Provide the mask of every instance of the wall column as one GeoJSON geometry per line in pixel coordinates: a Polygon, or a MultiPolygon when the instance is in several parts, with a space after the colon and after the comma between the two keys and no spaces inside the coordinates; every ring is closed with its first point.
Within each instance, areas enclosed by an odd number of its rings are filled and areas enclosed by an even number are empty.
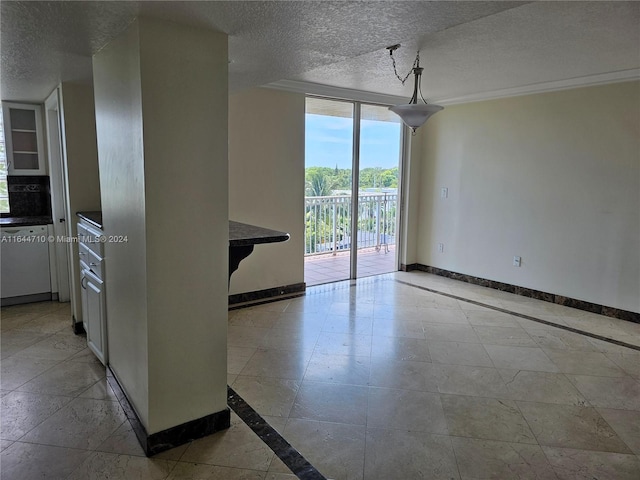
{"type": "Polygon", "coordinates": [[[229,416],[226,399],[227,281],[228,257],[228,88],[227,35],[156,19],[140,18],[94,57],[93,65],[101,196],[105,235],[127,240],[105,243],[105,259],[109,366],[134,409],[147,436],[147,454],[155,453],[153,439],[175,446],[182,440],[170,436],[188,431],[191,439],[228,426],[229,416]]]}

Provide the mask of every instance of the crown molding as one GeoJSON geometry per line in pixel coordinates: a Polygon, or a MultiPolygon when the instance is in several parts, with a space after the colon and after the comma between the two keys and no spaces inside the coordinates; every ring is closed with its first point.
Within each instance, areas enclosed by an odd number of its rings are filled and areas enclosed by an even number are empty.
{"type": "Polygon", "coordinates": [[[435,104],[450,105],[475,102],[510,97],[565,90],[575,88],[601,85],[636,80],[640,80],[640,69],[632,69],[628,70],[606,73],[555,81],[539,83],[520,87],[516,87],[455,97],[451,97],[433,100],[435,104]]]}
{"type": "MultiPolygon", "coordinates": [[[[640,68],[620,71],[535,84],[453,97],[435,98],[429,102],[441,105],[451,105],[476,102],[525,95],[557,91],[574,88],[593,86],[636,80],[640,80],[640,68]]],[[[402,97],[314,83],[290,80],[282,80],[265,85],[264,87],[309,95],[313,95],[385,105],[393,105],[406,103],[407,99],[402,97]]]]}

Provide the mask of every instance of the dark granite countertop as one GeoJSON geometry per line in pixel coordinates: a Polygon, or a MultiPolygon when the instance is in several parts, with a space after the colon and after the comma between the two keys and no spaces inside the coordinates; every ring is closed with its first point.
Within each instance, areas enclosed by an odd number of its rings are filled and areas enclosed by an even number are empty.
{"type": "MultiPolygon", "coordinates": [[[[288,233],[229,220],[229,246],[233,247],[240,246],[246,246],[260,244],[282,242],[287,241],[290,237],[288,233]]],[[[85,211],[83,212],[77,212],[77,216],[87,221],[98,228],[103,229],[102,217],[102,213],[98,211],[85,211]]]]}
{"type": "Polygon", "coordinates": [[[7,226],[16,227],[36,225],[45,225],[53,223],[51,216],[17,216],[13,217],[9,216],[0,218],[0,226],[7,226]]]}
{"type": "Polygon", "coordinates": [[[102,211],[84,211],[82,212],[77,212],[77,216],[85,220],[102,231],[103,228],[102,211]]]}
{"type": "Polygon", "coordinates": [[[231,247],[252,245],[287,241],[290,237],[288,233],[283,232],[229,220],[229,246],[231,247]]]}

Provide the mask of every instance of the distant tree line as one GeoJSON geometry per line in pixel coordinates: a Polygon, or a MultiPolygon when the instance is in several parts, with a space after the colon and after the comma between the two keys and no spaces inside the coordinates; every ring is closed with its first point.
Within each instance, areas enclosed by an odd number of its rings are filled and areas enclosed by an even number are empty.
{"type": "MultiPolygon", "coordinates": [[[[305,172],[306,187],[305,192],[306,196],[331,196],[335,190],[351,190],[351,183],[352,173],[351,169],[339,169],[336,165],[335,169],[327,167],[306,167],[305,172]]],[[[398,188],[398,168],[385,169],[378,167],[371,167],[360,170],[359,189],[371,189],[394,188],[398,188]]]]}

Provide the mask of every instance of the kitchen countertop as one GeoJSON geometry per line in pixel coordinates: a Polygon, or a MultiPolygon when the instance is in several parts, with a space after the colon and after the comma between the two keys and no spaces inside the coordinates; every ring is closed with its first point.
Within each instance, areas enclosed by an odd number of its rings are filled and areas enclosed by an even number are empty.
{"type": "Polygon", "coordinates": [[[45,225],[53,223],[51,216],[22,216],[20,217],[4,217],[0,218],[0,226],[4,227],[6,226],[13,227],[17,227],[37,225],[45,225]]]}
{"type": "Polygon", "coordinates": [[[270,229],[229,220],[229,247],[247,246],[259,244],[280,242],[287,241],[291,236],[287,233],[270,229]]]}
{"type": "MultiPolygon", "coordinates": [[[[229,246],[234,247],[249,246],[259,244],[282,242],[287,241],[290,237],[288,233],[283,232],[230,220],[229,223],[229,246]]],[[[102,213],[98,211],[85,211],[81,212],[77,212],[77,216],[87,221],[98,228],[103,229],[102,213]]]]}
{"type": "Polygon", "coordinates": [[[101,230],[103,229],[102,211],[83,211],[81,212],[77,212],[77,216],[85,220],[94,226],[101,230]]]}

